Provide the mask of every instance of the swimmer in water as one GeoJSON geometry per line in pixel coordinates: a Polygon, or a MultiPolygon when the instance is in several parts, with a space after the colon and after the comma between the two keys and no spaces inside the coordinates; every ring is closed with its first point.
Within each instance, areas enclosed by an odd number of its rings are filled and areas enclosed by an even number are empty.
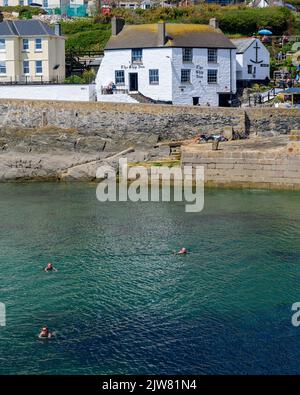
{"type": "Polygon", "coordinates": [[[52,333],[49,330],[47,326],[46,326],[42,328],[39,334],[39,338],[42,339],[50,339],[52,337],[52,333]]]}
{"type": "Polygon", "coordinates": [[[184,247],[183,247],[175,254],[180,255],[188,254],[186,253],[188,252],[187,249],[184,247]]]}
{"type": "Polygon", "coordinates": [[[52,263],[48,263],[44,270],[46,272],[53,271],[57,271],[57,270],[53,265],[52,263]]]}

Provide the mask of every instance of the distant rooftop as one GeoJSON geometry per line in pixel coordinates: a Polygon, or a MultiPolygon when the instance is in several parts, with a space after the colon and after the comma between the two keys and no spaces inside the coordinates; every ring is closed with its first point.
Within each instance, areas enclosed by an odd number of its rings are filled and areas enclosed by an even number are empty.
{"type": "MultiPolygon", "coordinates": [[[[235,49],[235,45],[219,30],[209,25],[191,24],[179,24],[165,23],[165,42],[164,47],[181,47],[204,48],[230,48],[235,49]]],[[[125,25],[118,35],[110,37],[106,49],[119,49],[142,48],[153,48],[163,46],[158,44],[159,40],[158,24],[143,24],[139,25],[125,25]]]]}
{"type": "Polygon", "coordinates": [[[300,94],[300,88],[290,88],[288,89],[287,89],[279,93],[288,94],[300,94]]]}
{"type": "Polygon", "coordinates": [[[255,37],[251,38],[251,37],[249,38],[233,39],[231,40],[234,45],[235,45],[237,49],[237,53],[244,53],[256,39],[255,37]]]}
{"type": "Polygon", "coordinates": [[[13,20],[8,20],[0,23],[0,36],[55,36],[54,30],[53,30],[45,23],[38,20],[19,20],[11,21],[13,20]]]}

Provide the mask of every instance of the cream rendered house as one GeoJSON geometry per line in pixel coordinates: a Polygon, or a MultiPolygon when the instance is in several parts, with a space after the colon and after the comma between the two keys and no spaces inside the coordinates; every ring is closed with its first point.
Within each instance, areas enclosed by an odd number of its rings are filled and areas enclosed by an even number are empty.
{"type": "Polygon", "coordinates": [[[0,83],[19,82],[62,82],[65,77],[65,40],[61,35],[60,26],[56,24],[54,32],[47,24],[37,20],[18,20],[14,21],[5,21],[0,23],[0,83]]]}

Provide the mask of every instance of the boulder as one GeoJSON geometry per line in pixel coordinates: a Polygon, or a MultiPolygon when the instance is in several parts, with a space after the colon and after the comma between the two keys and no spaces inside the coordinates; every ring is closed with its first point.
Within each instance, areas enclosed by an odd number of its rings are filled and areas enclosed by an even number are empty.
{"type": "Polygon", "coordinates": [[[222,133],[225,138],[229,140],[232,140],[233,136],[233,130],[232,126],[225,126],[222,133]]]}

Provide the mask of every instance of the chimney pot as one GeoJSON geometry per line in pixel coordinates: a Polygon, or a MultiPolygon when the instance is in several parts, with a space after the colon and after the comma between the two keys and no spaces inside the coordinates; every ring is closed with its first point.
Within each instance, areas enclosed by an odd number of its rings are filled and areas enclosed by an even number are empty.
{"type": "Polygon", "coordinates": [[[121,32],[123,28],[125,23],[124,19],[120,18],[114,17],[111,19],[112,35],[112,36],[116,36],[121,32]]]}
{"type": "Polygon", "coordinates": [[[209,21],[209,25],[216,29],[220,28],[219,27],[219,23],[217,19],[218,18],[211,18],[209,21]]]}
{"type": "Polygon", "coordinates": [[[62,35],[61,30],[61,24],[59,23],[55,23],[54,28],[55,35],[60,36],[62,35]]]}
{"type": "Polygon", "coordinates": [[[159,22],[158,25],[158,46],[164,46],[166,41],[166,27],[165,22],[159,22]]]}

